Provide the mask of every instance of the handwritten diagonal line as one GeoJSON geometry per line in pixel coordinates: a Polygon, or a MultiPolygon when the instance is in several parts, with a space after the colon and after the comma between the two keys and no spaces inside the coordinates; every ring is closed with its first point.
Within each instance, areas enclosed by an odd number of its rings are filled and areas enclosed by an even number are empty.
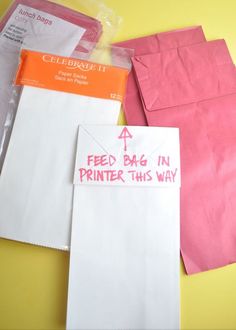
{"type": "Polygon", "coordinates": [[[109,151],[106,150],[104,146],[103,148],[103,145],[89,132],[85,127],[81,125],[80,128],[82,128],[91,138],[107,155],[109,155],[109,151]]]}

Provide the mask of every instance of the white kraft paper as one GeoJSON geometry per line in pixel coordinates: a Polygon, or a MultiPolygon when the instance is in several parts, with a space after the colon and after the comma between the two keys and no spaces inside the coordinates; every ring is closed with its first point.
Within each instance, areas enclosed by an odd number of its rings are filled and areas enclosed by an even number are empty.
{"type": "Polygon", "coordinates": [[[73,178],[78,124],[117,124],[121,104],[119,101],[95,98],[31,87],[24,87],[20,101],[10,143],[0,179],[0,236],[11,239],[49,247],[68,250],[70,245],[71,218],[73,190],[73,178]]]}

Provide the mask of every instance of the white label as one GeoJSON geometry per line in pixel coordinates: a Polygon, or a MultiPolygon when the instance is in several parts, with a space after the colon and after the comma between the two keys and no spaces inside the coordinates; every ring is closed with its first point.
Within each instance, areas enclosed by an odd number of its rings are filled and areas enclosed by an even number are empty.
{"type": "MultiPolygon", "coordinates": [[[[78,43],[85,31],[84,29],[64,20],[57,17],[30,7],[22,5],[18,5],[16,9],[8,21],[1,34],[1,38],[7,40],[11,43],[18,44],[20,48],[26,36],[49,35],[61,36],[61,32],[63,31],[63,35],[72,33],[76,31],[77,33],[77,41],[78,43]]],[[[45,51],[47,49],[42,49],[45,51]]]]}

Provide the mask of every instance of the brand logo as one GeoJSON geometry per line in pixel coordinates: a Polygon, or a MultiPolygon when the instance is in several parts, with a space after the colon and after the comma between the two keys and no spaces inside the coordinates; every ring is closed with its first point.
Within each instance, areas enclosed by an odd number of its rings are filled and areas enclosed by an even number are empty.
{"type": "Polygon", "coordinates": [[[70,70],[74,70],[78,69],[84,72],[93,71],[106,72],[106,66],[92,63],[90,62],[82,61],[71,58],[67,58],[52,56],[54,55],[44,54],[42,58],[44,62],[48,63],[52,63],[62,65],[66,67],[66,68],[70,70]]]}

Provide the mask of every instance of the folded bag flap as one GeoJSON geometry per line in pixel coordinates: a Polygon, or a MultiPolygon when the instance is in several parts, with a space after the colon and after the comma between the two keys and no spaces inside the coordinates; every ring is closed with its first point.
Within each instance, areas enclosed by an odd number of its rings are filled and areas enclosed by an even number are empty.
{"type": "Polygon", "coordinates": [[[236,79],[235,68],[224,40],[216,40],[189,46],[187,46],[158,53],[139,56],[135,56],[132,60],[141,96],[144,104],[147,111],[154,111],[177,106],[196,102],[229,94],[236,92],[236,79]]]}
{"type": "Polygon", "coordinates": [[[179,188],[181,184],[180,163],[179,131],[178,128],[160,127],[116,126],[92,125],[82,125],[79,127],[78,146],[74,178],[74,185],[81,185],[130,186],[144,187],[179,188]]]}

